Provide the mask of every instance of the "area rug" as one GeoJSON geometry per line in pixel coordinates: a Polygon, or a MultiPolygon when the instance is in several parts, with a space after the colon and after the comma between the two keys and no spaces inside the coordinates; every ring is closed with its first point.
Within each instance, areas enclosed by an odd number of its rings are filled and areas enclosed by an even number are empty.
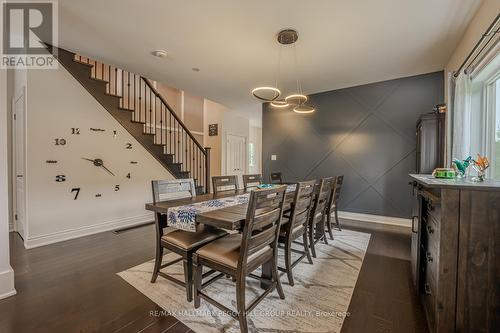
{"type": "MultiPolygon", "coordinates": [[[[280,275],[286,299],[281,300],[276,291],[267,296],[248,316],[249,332],[340,332],[345,317],[350,315],[347,310],[370,239],[370,234],[347,230],[342,231],[334,231],[334,241],[329,240],[329,244],[319,243],[316,246],[318,258],[313,258],[314,264],[309,264],[306,258],[293,269],[295,283],[293,287],[289,285],[286,275],[280,275]]],[[[166,311],[151,311],[150,316],[172,315],[196,332],[200,333],[209,332],[240,332],[238,321],[214,307],[202,299],[200,309],[194,309],[193,303],[186,302],[185,289],[159,276],[155,284],[149,283],[155,261],[150,261],[117,274],[166,311]]],[[[204,289],[206,293],[232,309],[236,309],[235,284],[229,279],[223,278],[204,289]]],[[[248,304],[262,292],[258,280],[247,278],[246,304],[248,304]]],[[[166,268],[165,272],[183,278],[182,262],[166,268]]],[[[174,259],[176,255],[171,253],[165,256],[166,260],[174,259]]],[[[279,263],[283,266],[283,258],[279,257],[279,263]]],[[[280,255],[284,252],[280,249],[280,255]]]]}

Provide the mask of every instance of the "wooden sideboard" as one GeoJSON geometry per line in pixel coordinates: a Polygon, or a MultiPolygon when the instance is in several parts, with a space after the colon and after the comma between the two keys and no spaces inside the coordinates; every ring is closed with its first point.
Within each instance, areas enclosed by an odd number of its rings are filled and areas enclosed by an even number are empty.
{"type": "Polygon", "coordinates": [[[411,268],[414,285],[422,301],[430,331],[435,332],[494,332],[499,330],[500,322],[500,181],[487,180],[481,183],[475,183],[468,180],[438,180],[429,175],[410,175],[414,183],[414,208],[412,222],[411,268]]]}

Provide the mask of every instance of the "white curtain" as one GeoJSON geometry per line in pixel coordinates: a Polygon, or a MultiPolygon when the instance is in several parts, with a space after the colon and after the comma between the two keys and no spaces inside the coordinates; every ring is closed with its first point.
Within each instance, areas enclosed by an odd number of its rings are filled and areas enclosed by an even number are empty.
{"type": "Polygon", "coordinates": [[[471,154],[472,116],[472,81],[468,74],[461,73],[456,80],[454,95],[453,110],[453,134],[452,158],[464,159],[471,154]]]}

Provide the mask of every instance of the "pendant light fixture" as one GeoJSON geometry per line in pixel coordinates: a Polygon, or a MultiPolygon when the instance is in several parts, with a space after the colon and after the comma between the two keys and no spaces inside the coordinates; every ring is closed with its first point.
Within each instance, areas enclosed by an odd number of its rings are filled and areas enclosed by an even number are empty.
{"type": "Polygon", "coordinates": [[[262,87],[258,87],[252,90],[254,97],[266,102],[270,102],[271,107],[282,108],[293,107],[294,112],[302,114],[315,112],[315,108],[305,104],[308,100],[307,96],[303,94],[301,84],[299,79],[299,75],[295,42],[298,40],[298,34],[296,30],[292,29],[283,29],[278,33],[277,40],[280,45],[275,87],[264,86],[262,87]],[[293,46],[296,83],[296,91],[288,95],[284,98],[280,98],[282,93],[278,87],[278,81],[280,69],[282,48],[287,45],[291,45],[293,46]]]}

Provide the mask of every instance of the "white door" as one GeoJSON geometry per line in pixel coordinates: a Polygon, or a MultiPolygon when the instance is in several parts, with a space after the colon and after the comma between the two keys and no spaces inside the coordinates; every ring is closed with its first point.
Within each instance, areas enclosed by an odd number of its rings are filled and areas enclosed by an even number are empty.
{"type": "Polygon", "coordinates": [[[242,184],[242,176],[246,171],[247,150],[246,147],[246,137],[230,134],[227,135],[226,150],[226,171],[227,175],[237,175],[239,184],[242,184]]]}
{"type": "Polygon", "coordinates": [[[14,201],[15,223],[15,229],[24,240],[25,238],[25,122],[25,88],[13,99],[13,122],[14,140],[13,144],[14,152],[14,201]]]}

